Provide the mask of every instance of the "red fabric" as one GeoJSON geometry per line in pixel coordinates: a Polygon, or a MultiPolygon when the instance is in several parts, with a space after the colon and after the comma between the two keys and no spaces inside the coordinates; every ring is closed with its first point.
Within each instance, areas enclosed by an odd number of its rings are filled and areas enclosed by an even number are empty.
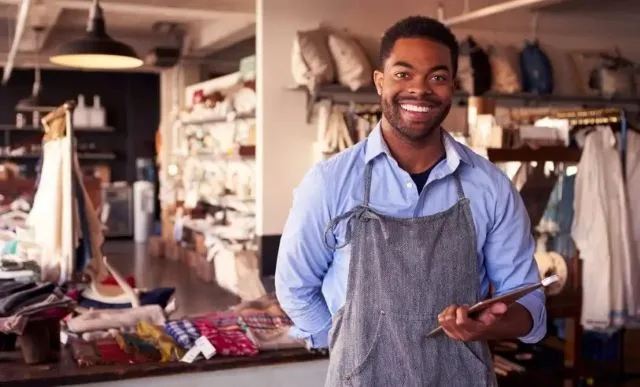
{"type": "Polygon", "coordinates": [[[254,356],[258,354],[258,349],[254,344],[245,334],[241,329],[237,329],[227,328],[223,330],[219,330],[212,324],[205,320],[194,320],[193,323],[200,333],[207,338],[216,349],[217,354],[224,356],[254,356]]]}
{"type": "MultiPolygon", "coordinates": [[[[112,285],[117,286],[118,284],[114,278],[112,278],[114,277],[110,275],[104,279],[101,283],[101,284],[106,285],[112,285]]],[[[136,284],[135,277],[133,276],[127,276],[126,281],[132,288],[136,288],[136,284]]]]}

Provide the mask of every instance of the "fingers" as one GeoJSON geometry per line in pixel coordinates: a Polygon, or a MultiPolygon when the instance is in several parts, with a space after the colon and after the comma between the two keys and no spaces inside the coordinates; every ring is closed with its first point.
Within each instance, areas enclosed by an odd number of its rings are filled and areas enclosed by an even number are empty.
{"type": "Polygon", "coordinates": [[[476,331],[477,322],[469,318],[468,313],[469,305],[464,305],[460,306],[456,305],[451,305],[444,310],[439,316],[439,322],[446,334],[453,339],[465,341],[470,339],[472,332],[476,331]]]}
{"type": "Polygon", "coordinates": [[[468,314],[469,309],[469,305],[451,305],[444,309],[438,317],[439,324],[441,325],[446,335],[455,340],[466,341],[478,340],[484,334],[490,326],[500,319],[507,309],[507,306],[503,303],[499,303],[493,305],[489,308],[481,313],[477,318],[470,318],[468,314]]]}
{"type": "Polygon", "coordinates": [[[477,318],[478,321],[485,325],[491,325],[505,314],[507,310],[506,304],[502,303],[496,303],[489,308],[483,311],[477,318]]]}

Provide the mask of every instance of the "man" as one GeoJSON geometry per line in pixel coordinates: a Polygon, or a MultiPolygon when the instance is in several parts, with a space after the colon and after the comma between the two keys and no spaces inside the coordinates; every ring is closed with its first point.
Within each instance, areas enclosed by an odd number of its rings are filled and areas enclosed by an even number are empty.
{"type": "Polygon", "coordinates": [[[531,293],[509,307],[499,303],[475,318],[468,317],[468,306],[486,297],[491,283],[496,294],[539,281],[529,220],[520,196],[506,176],[490,162],[455,141],[441,126],[450,109],[457,66],[458,45],[452,33],[436,20],[412,16],[391,27],[381,39],[380,69],[374,72],[375,85],[381,97],[383,118],[367,139],[311,169],[295,192],[294,202],[282,236],[276,272],[276,289],[279,302],[295,324],[291,333],[306,340],[311,348],[329,348],[331,354],[326,386],[427,386],[466,387],[496,385],[486,340],[516,338],[528,343],[538,342],[546,333],[546,316],[543,291],[531,293]],[[425,337],[438,323],[444,327],[444,334],[425,337]]]}

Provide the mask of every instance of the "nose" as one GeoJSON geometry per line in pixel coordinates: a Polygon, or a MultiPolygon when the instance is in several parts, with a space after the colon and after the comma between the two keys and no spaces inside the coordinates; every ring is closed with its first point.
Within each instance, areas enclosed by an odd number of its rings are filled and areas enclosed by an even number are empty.
{"type": "Polygon", "coordinates": [[[416,96],[430,95],[434,93],[430,86],[426,79],[424,79],[421,77],[415,77],[409,86],[409,93],[416,96]]]}

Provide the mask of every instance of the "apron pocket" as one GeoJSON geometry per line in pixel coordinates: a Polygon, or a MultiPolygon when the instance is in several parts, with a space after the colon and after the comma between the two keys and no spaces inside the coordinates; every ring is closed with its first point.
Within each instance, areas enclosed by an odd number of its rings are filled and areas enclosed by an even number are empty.
{"type": "Polygon", "coordinates": [[[340,333],[344,314],[346,304],[336,312],[334,316],[332,316],[332,325],[328,333],[329,341],[329,351],[331,351],[335,345],[337,339],[340,333]]]}
{"type": "Polygon", "coordinates": [[[461,351],[470,369],[473,369],[478,381],[480,382],[479,386],[494,386],[494,375],[493,364],[488,346],[482,342],[461,342],[461,351]]]}
{"type": "MultiPolygon", "coordinates": [[[[381,311],[377,314],[377,320],[375,324],[375,329],[373,335],[361,341],[358,337],[345,338],[345,345],[353,347],[351,348],[346,348],[351,358],[345,362],[344,373],[342,378],[346,381],[351,381],[356,378],[370,365],[372,358],[377,357],[380,351],[384,349],[378,349],[385,312],[381,311]]],[[[358,383],[353,385],[358,386],[362,385],[366,387],[366,383],[362,384],[358,383]]]]}

